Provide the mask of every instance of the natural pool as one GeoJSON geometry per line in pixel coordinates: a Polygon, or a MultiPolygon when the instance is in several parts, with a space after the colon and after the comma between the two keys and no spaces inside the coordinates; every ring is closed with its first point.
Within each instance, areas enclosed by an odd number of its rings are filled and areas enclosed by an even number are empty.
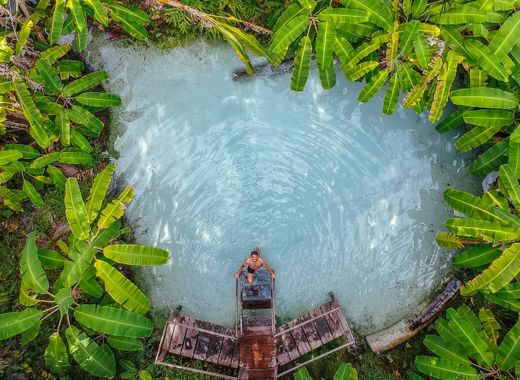
{"type": "Polygon", "coordinates": [[[242,65],[226,45],[202,42],[169,51],[118,46],[112,42],[98,40],[89,54],[90,61],[109,72],[108,90],[121,94],[124,104],[114,113],[114,147],[120,153],[117,163],[120,185],[134,185],[137,195],[127,214],[141,243],[154,244],[171,250],[172,258],[166,266],[143,271],[155,308],[183,306],[184,313],[215,322],[230,325],[234,323],[234,272],[256,245],[277,273],[277,307],[279,316],[292,317],[326,300],[328,290],[334,292],[360,333],[373,332],[406,316],[439,284],[449,271],[449,255],[436,246],[434,238],[450,211],[442,201],[442,191],[449,185],[463,189],[474,188],[479,185],[467,175],[465,157],[453,148],[454,135],[441,135],[412,111],[399,108],[392,117],[382,115],[382,93],[368,104],[360,104],[356,98],[363,84],[347,82],[338,74],[338,84],[331,92],[321,89],[317,73],[313,72],[304,93],[289,91],[290,74],[235,82],[232,73],[242,65]]]}

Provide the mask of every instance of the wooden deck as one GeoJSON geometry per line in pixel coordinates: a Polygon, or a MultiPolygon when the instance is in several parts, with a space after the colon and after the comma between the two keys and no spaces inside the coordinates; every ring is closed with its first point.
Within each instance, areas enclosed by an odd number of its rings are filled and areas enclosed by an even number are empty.
{"type": "Polygon", "coordinates": [[[267,283],[244,284],[237,289],[238,305],[237,313],[239,324],[235,330],[175,313],[167,321],[155,360],[156,364],[197,372],[226,379],[259,380],[277,379],[290,373],[300,367],[340,349],[347,348],[355,344],[354,337],[339,303],[334,299],[286,324],[275,328],[275,294],[274,283],[267,283]],[[235,372],[231,376],[220,373],[197,369],[167,361],[170,356],[202,360],[235,372]],[[345,342],[338,347],[303,363],[297,364],[279,373],[279,369],[290,364],[310,352],[338,338],[343,338],[345,342]]]}

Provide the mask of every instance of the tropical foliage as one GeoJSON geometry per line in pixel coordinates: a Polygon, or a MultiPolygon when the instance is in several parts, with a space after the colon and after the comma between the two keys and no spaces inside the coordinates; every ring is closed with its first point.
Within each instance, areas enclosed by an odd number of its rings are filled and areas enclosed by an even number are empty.
{"type": "MultiPolygon", "coordinates": [[[[355,368],[353,368],[351,364],[341,364],[338,368],[332,380],[358,380],[358,376],[357,372],[355,368]]],[[[294,373],[293,378],[295,380],[313,380],[313,378],[305,367],[301,367],[298,371],[294,373]]]]}
{"type": "Polygon", "coordinates": [[[44,203],[39,191],[48,185],[54,185],[63,190],[66,179],[64,166],[73,165],[88,166],[92,164],[92,146],[88,139],[99,137],[105,125],[95,114],[120,104],[120,97],[102,92],[98,87],[108,78],[104,71],[86,73],[85,64],[80,60],[72,59],[70,44],[57,45],[61,35],[74,33],[77,50],[82,51],[88,43],[88,23],[89,17],[104,26],[108,26],[110,16],[133,36],[142,39],[146,38],[145,26],[150,20],[144,12],[112,2],[102,2],[98,0],[57,0],[52,2],[41,0],[30,13],[20,17],[24,23],[13,22],[0,39],[0,196],[3,206],[13,211],[21,211],[24,199],[41,208],[44,203]],[[48,32],[47,37],[42,33],[43,26],[48,32]]]}
{"type": "Polygon", "coordinates": [[[128,231],[120,221],[126,206],[132,200],[133,192],[131,188],[124,189],[118,197],[110,202],[104,202],[115,168],[110,163],[95,179],[86,201],[82,197],[77,180],[73,178],[66,179],[64,200],[67,219],[71,233],[67,242],[60,240],[56,242],[60,251],[38,247],[36,232],[29,233],[20,261],[21,284],[19,302],[25,307],[19,311],[0,314],[0,341],[21,334],[22,343],[26,344],[36,338],[40,331],[41,324],[47,321],[55,325],[45,352],[45,363],[53,374],[60,376],[67,374],[72,359],[88,372],[97,377],[113,377],[116,372],[116,361],[112,350],[137,351],[142,350],[141,338],[150,336],[153,328],[152,323],[145,315],[150,309],[150,301],[140,289],[117,268],[121,265],[160,265],[167,262],[169,255],[166,250],[140,245],[119,243],[118,239],[128,231]],[[48,278],[55,278],[54,284],[48,278]]]}

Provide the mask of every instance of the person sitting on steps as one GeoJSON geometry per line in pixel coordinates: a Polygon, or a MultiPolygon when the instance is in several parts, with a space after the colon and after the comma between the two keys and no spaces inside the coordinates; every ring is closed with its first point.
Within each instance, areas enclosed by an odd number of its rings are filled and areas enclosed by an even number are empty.
{"type": "Polygon", "coordinates": [[[264,259],[260,257],[259,253],[256,250],[251,252],[250,257],[246,259],[239,269],[235,276],[237,280],[238,280],[245,266],[247,266],[247,282],[252,283],[254,279],[254,275],[256,271],[263,267],[270,272],[273,281],[276,277],[274,272],[264,259]]]}

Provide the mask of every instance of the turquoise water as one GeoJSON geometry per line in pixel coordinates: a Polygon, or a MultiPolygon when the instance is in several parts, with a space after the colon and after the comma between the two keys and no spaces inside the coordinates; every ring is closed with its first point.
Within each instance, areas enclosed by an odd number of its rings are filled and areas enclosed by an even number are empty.
{"type": "Polygon", "coordinates": [[[435,245],[434,236],[450,213],[442,200],[442,190],[449,184],[462,188],[478,186],[465,175],[467,163],[453,148],[454,135],[440,135],[414,112],[400,108],[390,117],[382,115],[382,93],[367,105],[355,100],[363,84],[348,83],[338,74],[338,85],[329,92],[322,89],[316,72],[312,72],[307,88],[302,94],[289,91],[290,74],[240,81],[233,80],[233,70],[242,66],[226,45],[200,43],[166,52],[153,49],[132,49],[104,41],[97,43],[89,58],[96,65],[101,65],[111,74],[108,89],[122,95],[124,105],[113,115],[119,130],[114,131],[115,147],[121,155],[116,161],[120,185],[134,185],[137,195],[127,214],[136,231],[137,241],[168,248],[173,257],[166,266],[143,271],[155,308],[182,306],[185,313],[218,323],[234,324],[234,273],[252,249],[258,246],[277,274],[277,307],[279,316],[292,317],[327,300],[327,291],[333,291],[361,334],[375,331],[409,314],[445,277],[449,270],[449,255],[435,245]]]}

